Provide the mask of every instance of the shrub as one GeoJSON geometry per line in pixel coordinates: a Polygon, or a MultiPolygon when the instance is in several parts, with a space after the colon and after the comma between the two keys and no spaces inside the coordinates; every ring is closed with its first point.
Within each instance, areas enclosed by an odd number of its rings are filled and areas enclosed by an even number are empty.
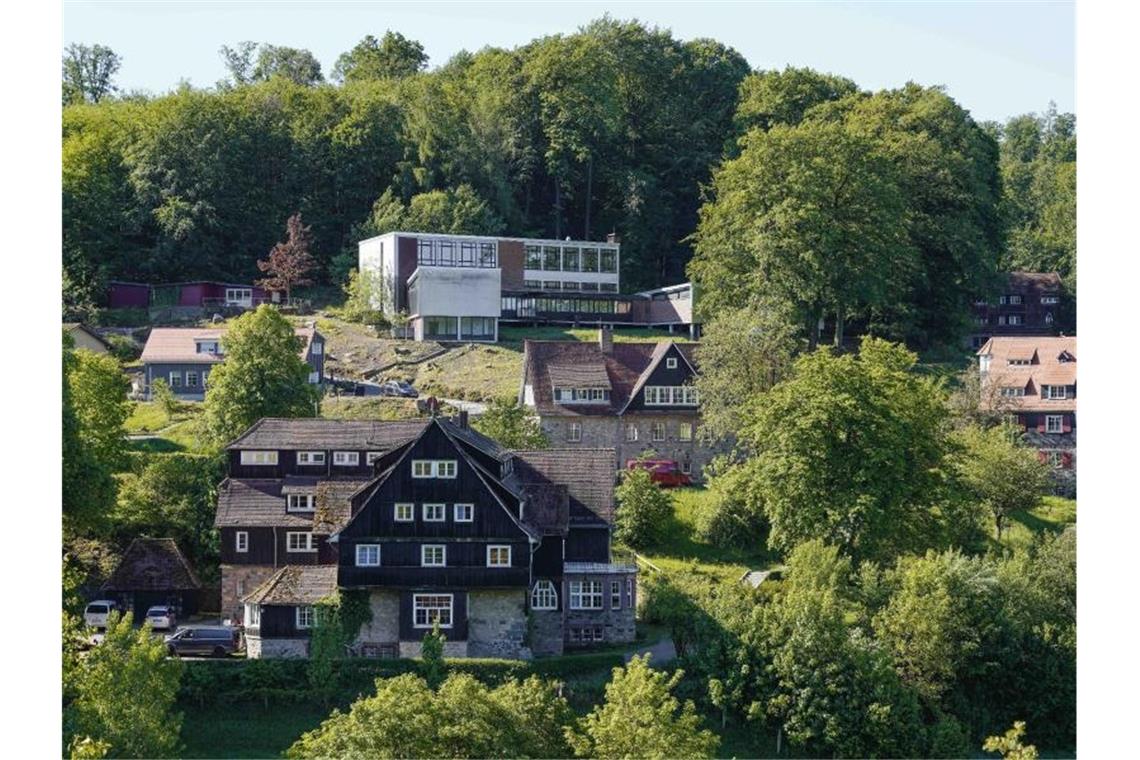
{"type": "Polygon", "coordinates": [[[649,471],[642,469],[625,470],[622,475],[622,483],[615,492],[619,505],[616,515],[615,539],[633,548],[641,548],[651,545],[659,538],[662,528],[673,514],[672,495],[653,482],[649,471]]]}
{"type": "Polygon", "coordinates": [[[744,492],[749,482],[748,477],[742,477],[742,468],[734,467],[712,478],[709,485],[709,498],[703,500],[695,517],[697,536],[718,547],[749,549],[762,548],[766,545],[768,524],[761,507],[756,506],[757,501],[745,497],[744,492]]]}
{"type": "Polygon", "coordinates": [[[138,343],[131,338],[123,335],[115,334],[110,334],[103,337],[111,347],[111,353],[122,363],[132,362],[136,360],[141,356],[142,348],[138,343]]]}

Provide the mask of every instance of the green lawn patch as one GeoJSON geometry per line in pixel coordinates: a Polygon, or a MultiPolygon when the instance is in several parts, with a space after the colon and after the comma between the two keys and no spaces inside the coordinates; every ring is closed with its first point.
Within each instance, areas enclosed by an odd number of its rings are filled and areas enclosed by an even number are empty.
{"type": "MultiPolygon", "coordinates": [[[[517,343],[520,348],[524,339],[562,341],[596,341],[598,337],[598,327],[539,326],[533,327],[499,325],[499,340],[501,344],[517,343]]],[[[691,342],[686,331],[681,328],[671,334],[668,330],[640,328],[619,328],[613,329],[613,338],[615,342],[638,342],[664,340],[674,340],[678,342],[691,342]]]]}
{"type": "Polygon", "coordinates": [[[321,402],[321,417],[332,419],[357,420],[361,419],[376,420],[396,420],[415,419],[420,417],[415,400],[407,399],[343,396],[339,397],[327,396],[321,402]]]}
{"type": "Polygon", "coordinates": [[[1076,500],[1053,496],[1046,496],[1037,508],[1012,514],[1008,520],[1001,543],[1004,548],[1011,550],[1027,547],[1039,533],[1046,532],[1059,533],[1069,526],[1076,524],[1076,500]]]}
{"type": "Polygon", "coordinates": [[[653,547],[641,554],[655,566],[666,572],[687,571],[696,571],[735,581],[748,570],[769,568],[777,563],[777,559],[759,540],[755,549],[747,550],[717,547],[699,538],[696,532],[696,515],[712,494],[706,489],[694,487],[673,490],[674,502],[674,516],[665,527],[663,538],[653,547]]]}
{"type": "Polygon", "coordinates": [[[513,346],[475,344],[454,349],[441,356],[416,365],[403,368],[406,374],[414,373],[413,385],[424,395],[471,400],[489,400],[500,397],[514,398],[518,394],[522,370],[522,358],[521,345],[513,346]]]}

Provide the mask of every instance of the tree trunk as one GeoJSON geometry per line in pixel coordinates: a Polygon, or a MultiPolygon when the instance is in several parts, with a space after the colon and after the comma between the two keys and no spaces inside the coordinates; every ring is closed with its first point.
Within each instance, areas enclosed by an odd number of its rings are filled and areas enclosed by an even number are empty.
{"type": "Polygon", "coordinates": [[[583,240],[589,241],[590,239],[592,192],[593,154],[591,153],[588,160],[587,171],[587,180],[584,233],[583,240]]]}
{"type": "Polygon", "coordinates": [[[834,345],[837,350],[842,350],[844,333],[845,310],[841,303],[836,310],[836,322],[834,334],[834,345]]]}

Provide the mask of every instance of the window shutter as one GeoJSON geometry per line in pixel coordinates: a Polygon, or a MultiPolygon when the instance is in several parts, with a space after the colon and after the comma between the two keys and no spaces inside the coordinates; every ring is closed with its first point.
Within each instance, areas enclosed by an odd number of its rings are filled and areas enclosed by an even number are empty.
{"type": "Polygon", "coordinates": [[[1072,416],[1065,414],[1062,418],[1062,432],[1067,434],[1072,432],[1072,416]]]}
{"type": "Polygon", "coordinates": [[[1072,452],[1062,452],[1062,469],[1072,469],[1072,452]]]}
{"type": "Polygon", "coordinates": [[[1037,453],[1039,461],[1043,463],[1047,461],[1047,452],[1039,450],[1037,453]]]}

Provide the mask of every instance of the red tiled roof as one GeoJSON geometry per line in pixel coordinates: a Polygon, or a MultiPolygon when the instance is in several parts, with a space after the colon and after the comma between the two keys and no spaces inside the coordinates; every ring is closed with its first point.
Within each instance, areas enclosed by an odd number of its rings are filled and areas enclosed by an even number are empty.
{"type": "Polygon", "coordinates": [[[1031,411],[1076,411],[1076,399],[1070,394],[1064,399],[1048,399],[1041,396],[1041,386],[1075,386],[1077,380],[1076,337],[993,337],[976,354],[980,357],[989,357],[989,370],[983,374],[983,381],[987,388],[1026,388],[1025,396],[1001,397],[1001,403],[1012,410],[1031,411]],[[1031,360],[1030,364],[1008,364],[1012,361],[1031,360]],[[1059,361],[1062,354],[1072,358],[1067,361],[1059,361]]]}

